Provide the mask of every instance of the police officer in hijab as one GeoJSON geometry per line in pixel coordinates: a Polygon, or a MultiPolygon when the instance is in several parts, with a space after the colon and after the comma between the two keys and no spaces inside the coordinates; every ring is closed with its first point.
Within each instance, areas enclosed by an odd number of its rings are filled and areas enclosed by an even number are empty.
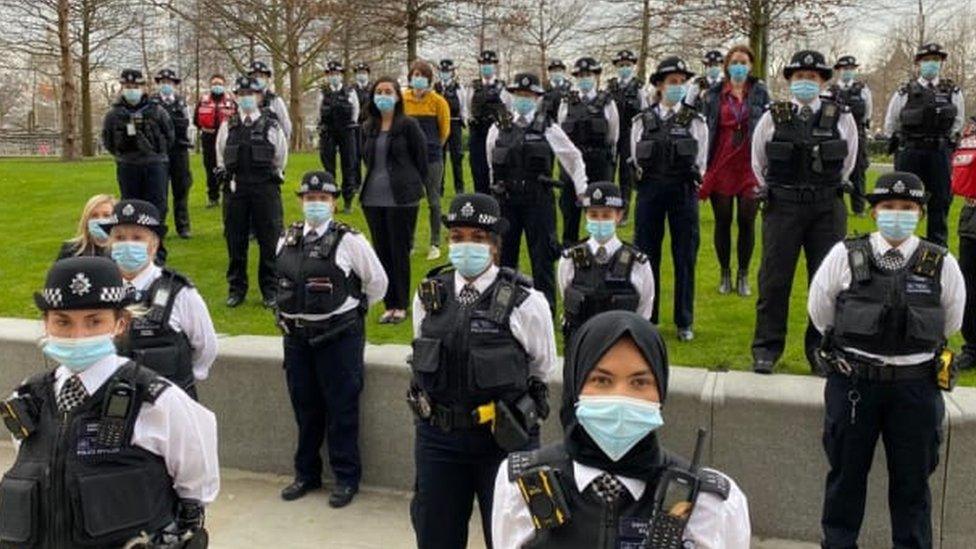
{"type": "Polygon", "coordinates": [[[83,547],[207,547],[203,507],[215,500],[220,486],[215,415],[149,369],[117,354],[114,339],[125,331],[130,296],[115,264],[105,257],[74,257],[57,261],[50,269],[43,289],[34,295],[35,303],[43,313],[42,353],[57,365],[55,369],[30,376],[1,407],[4,421],[16,440],[16,461],[0,482],[0,546],[71,549],[83,547]]]}
{"type": "Polygon", "coordinates": [[[645,547],[668,549],[695,546],[741,549],[749,548],[751,531],[746,497],[731,478],[715,470],[696,467],[660,446],[657,432],[666,423],[663,412],[668,386],[669,367],[666,347],[657,329],[644,318],[630,311],[611,311],[595,316],[583,325],[568,345],[563,374],[563,399],[560,417],[564,431],[564,441],[537,450],[513,453],[500,467],[496,476],[492,526],[494,546],[507,548],[536,547],[542,548],[645,547]],[[678,491],[672,478],[679,475],[699,489],[678,491]],[[664,493],[666,504],[658,503],[664,493]],[[682,491],[680,499],[671,495],[682,491]]]}

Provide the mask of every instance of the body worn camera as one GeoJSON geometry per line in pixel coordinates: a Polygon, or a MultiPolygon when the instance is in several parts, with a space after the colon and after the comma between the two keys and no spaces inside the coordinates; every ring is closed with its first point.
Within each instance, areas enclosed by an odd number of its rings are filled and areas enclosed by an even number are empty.
{"type": "Polygon", "coordinates": [[[29,395],[21,395],[0,403],[0,418],[2,418],[7,428],[17,440],[24,440],[37,430],[37,407],[33,398],[29,395]]]}
{"type": "Polygon", "coordinates": [[[551,467],[543,465],[529,470],[517,478],[516,482],[524,500],[529,509],[535,529],[539,530],[555,528],[568,522],[572,516],[560,483],[555,472],[551,467]]]}

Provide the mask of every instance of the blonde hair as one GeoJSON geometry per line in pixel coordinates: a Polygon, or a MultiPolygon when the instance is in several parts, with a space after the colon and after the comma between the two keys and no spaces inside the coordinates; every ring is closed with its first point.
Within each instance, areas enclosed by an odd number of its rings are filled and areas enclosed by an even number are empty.
{"type": "Polygon", "coordinates": [[[96,209],[106,203],[110,203],[114,207],[118,200],[114,196],[107,194],[98,194],[91,197],[86,203],[83,209],[81,217],[78,224],[76,235],[68,241],[77,245],[74,255],[81,255],[87,249],[94,244],[88,229],[88,222],[96,209]]]}

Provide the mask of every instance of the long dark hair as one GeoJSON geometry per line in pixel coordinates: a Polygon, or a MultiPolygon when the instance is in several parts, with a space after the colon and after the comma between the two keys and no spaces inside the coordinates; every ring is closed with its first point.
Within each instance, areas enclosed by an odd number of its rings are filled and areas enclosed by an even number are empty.
{"type": "Polygon", "coordinates": [[[367,110],[369,117],[366,123],[366,131],[372,133],[379,131],[382,116],[379,110],[374,103],[374,97],[377,86],[383,83],[389,83],[393,86],[397,100],[394,109],[393,116],[394,124],[404,115],[403,108],[403,97],[399,83],[396,78],[389,76],[382,76],[372,83],[369,92],[367,110]]]}

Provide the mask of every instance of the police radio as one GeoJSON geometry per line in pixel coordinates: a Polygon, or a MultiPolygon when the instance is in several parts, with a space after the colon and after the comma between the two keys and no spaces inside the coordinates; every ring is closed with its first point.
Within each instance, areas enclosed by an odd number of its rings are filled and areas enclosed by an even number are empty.
{"type": "Polygon", "coordinates": [[[699,428],[693,460],[689,468],[670,467],[663,472],[654,496],[654,505],[651,517],[648,535],[642,547],[646,549],[681,549],[683,545],[683,535],[699,493],[701,484],[698,471],[706,433],[705,429],[699,428]]]}
{"type": "Polygon", "coordinates": [[[123,445],[127,422],[135,400],[135,387],[127,381],[119,379],[112,385],[103,406],[97,441],[100,446],[107,447],[119,447],[123,445]]]}

